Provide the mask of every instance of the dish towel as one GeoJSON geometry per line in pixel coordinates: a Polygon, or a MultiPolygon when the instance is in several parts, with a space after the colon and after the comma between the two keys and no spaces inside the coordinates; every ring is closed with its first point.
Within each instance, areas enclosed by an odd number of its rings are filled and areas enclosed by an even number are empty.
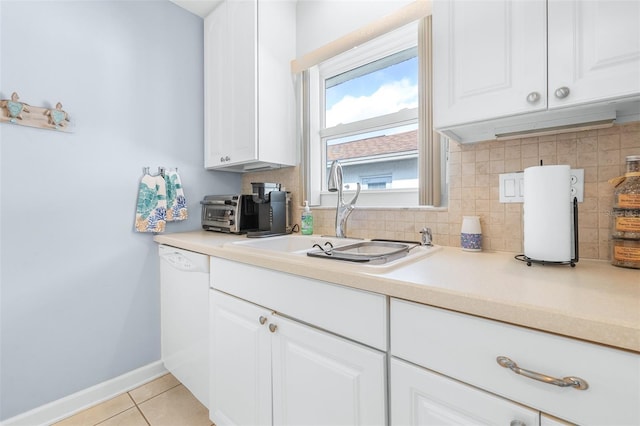
{"type": "Polygon", "coordinates": [[[155,176],[145,173],[141,179],[139,186],[139,191],[136,211],[135,226],[136,231],[141,232],[162,232],[165,230],[167,206],[166,195],[166,186],[164,178],[161,175],[155,176]]]}
{"type": "Polygon", "coordinates": [[[166,171],[164,178],[166,185],[166,196],[167,204],[166,221],[179,221],[187,219],[188,215],[186,201],[181,181],[176,169],[170,169],[166,171]]]}

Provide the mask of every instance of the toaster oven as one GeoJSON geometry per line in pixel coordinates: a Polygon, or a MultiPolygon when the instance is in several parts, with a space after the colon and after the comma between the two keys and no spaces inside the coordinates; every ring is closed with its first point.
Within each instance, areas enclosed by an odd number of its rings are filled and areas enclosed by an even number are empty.
{"type": "Polygon", "coordinates": [[[203,229],[212,231],[241,234],[258,229],[258,205],[253,200],[251,195],[235,195],[208,195],[201,201],[202,209],[201,221],[203,229]]]}

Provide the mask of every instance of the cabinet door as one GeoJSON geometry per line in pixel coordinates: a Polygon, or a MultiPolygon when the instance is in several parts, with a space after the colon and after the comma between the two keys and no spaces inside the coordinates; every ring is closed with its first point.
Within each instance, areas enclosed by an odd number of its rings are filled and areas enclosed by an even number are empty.
{"type": "Polygon", "coordinates": [[[228,4],[224,1],[210,14],[204,20],[204,109],[205,113],[204,122],[204,155],[205,167],[210,168],[219,166],[225,162],[225,155],[229,155],[228,146],[223,142],[231,140],[232,128],[226,124],[231,122],[231,110],[228,101],[231,97],[231,88],[228,83],[231,71],[223,57],[229,55],[229,40],[228,4]]]}
{"type": "Polygon", "coordinates": [[[205,83],[205,167],[212,168],[247,162],[257,158],[256,128],[257,120],[257,1],[224,1],[204,21],[205,83]]]}
{"type": "Polygon", "coordinates": [[[272,313],[264,308],[211,289],[210,297],[210,418],[217,426],[232,425],[271,425],[271,336],[267,328],[267,320],[272,313]]]}
{"type": "Polygon", "coordinates": [[[392,357],[391,362],[391,425],[433,426],[470,424],[479,425],[504,425],[513,424],[535,426],[539,425],[539,413],[533,410],[464,384],[392,357]]]}
{"type": "Polygon", "coordinates": [[[548,4],[549,58],[549,108],[555,108],[640,94],[640,2],[624,0],[601,0],[583,1],[549,0],[548,4]],[[569,90],[568,94],[557,97],[555,91],[564,87],[569,90]]]}
{"type": "Polygon", "coordinates": [[[273,334],[273,383],[274,425],[385,425],[385,354],[350,341],[326,333],[287,319],[276,316],[277,329],[273,334]]]}
{"type": "Polygon", "coordinates": [[[295,103],[295,86],[290,64],[292,59],[296,57],[295,41],[296,37],[296,1],[261,1],[259,5],[258,50],[258,154],[260,161],[288,165],[295,165],[297,161],[295,103]]]}
{"type": "Polygon", "coordinates": [[[441,128],[462,123],[466,123],[546,109],[546,0],[520,1],[493,1],[437,0],[433,6],[433,37],[434,127],[441,128]]]}

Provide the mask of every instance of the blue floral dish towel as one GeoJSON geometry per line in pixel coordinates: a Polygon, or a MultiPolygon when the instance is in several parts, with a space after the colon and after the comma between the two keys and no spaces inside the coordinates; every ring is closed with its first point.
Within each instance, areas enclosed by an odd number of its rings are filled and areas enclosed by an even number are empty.
{"type": "Polygon", "coordinates": [[[166,186],[166,198],[167,202],[166,221],[179,221],[187,219],[188,215],[186,201],[180,178],[176,170],[174,169],[169,169],[165,174],[164,178],[166,186]]]}
{"type": "Polygon", "coordinates": [[[166,185],[164,177],[160,175],[155,176],[145,173],[140,181],[139,188],[135,222],[135,229],[139,232],[163,232],[165,228],[167,212],[166,185]]]}

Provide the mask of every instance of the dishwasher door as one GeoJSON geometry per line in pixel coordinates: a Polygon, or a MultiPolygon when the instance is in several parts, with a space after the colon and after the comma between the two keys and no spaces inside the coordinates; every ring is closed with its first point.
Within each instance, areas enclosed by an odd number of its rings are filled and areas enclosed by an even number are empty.
{"type": "Polygon", "coordinates": [[[209,283],[209,256],[164,245],[159,245],[161,293],[161,352],[164,365],[200,402],[208,408],[208,305],[209,283]]]}

